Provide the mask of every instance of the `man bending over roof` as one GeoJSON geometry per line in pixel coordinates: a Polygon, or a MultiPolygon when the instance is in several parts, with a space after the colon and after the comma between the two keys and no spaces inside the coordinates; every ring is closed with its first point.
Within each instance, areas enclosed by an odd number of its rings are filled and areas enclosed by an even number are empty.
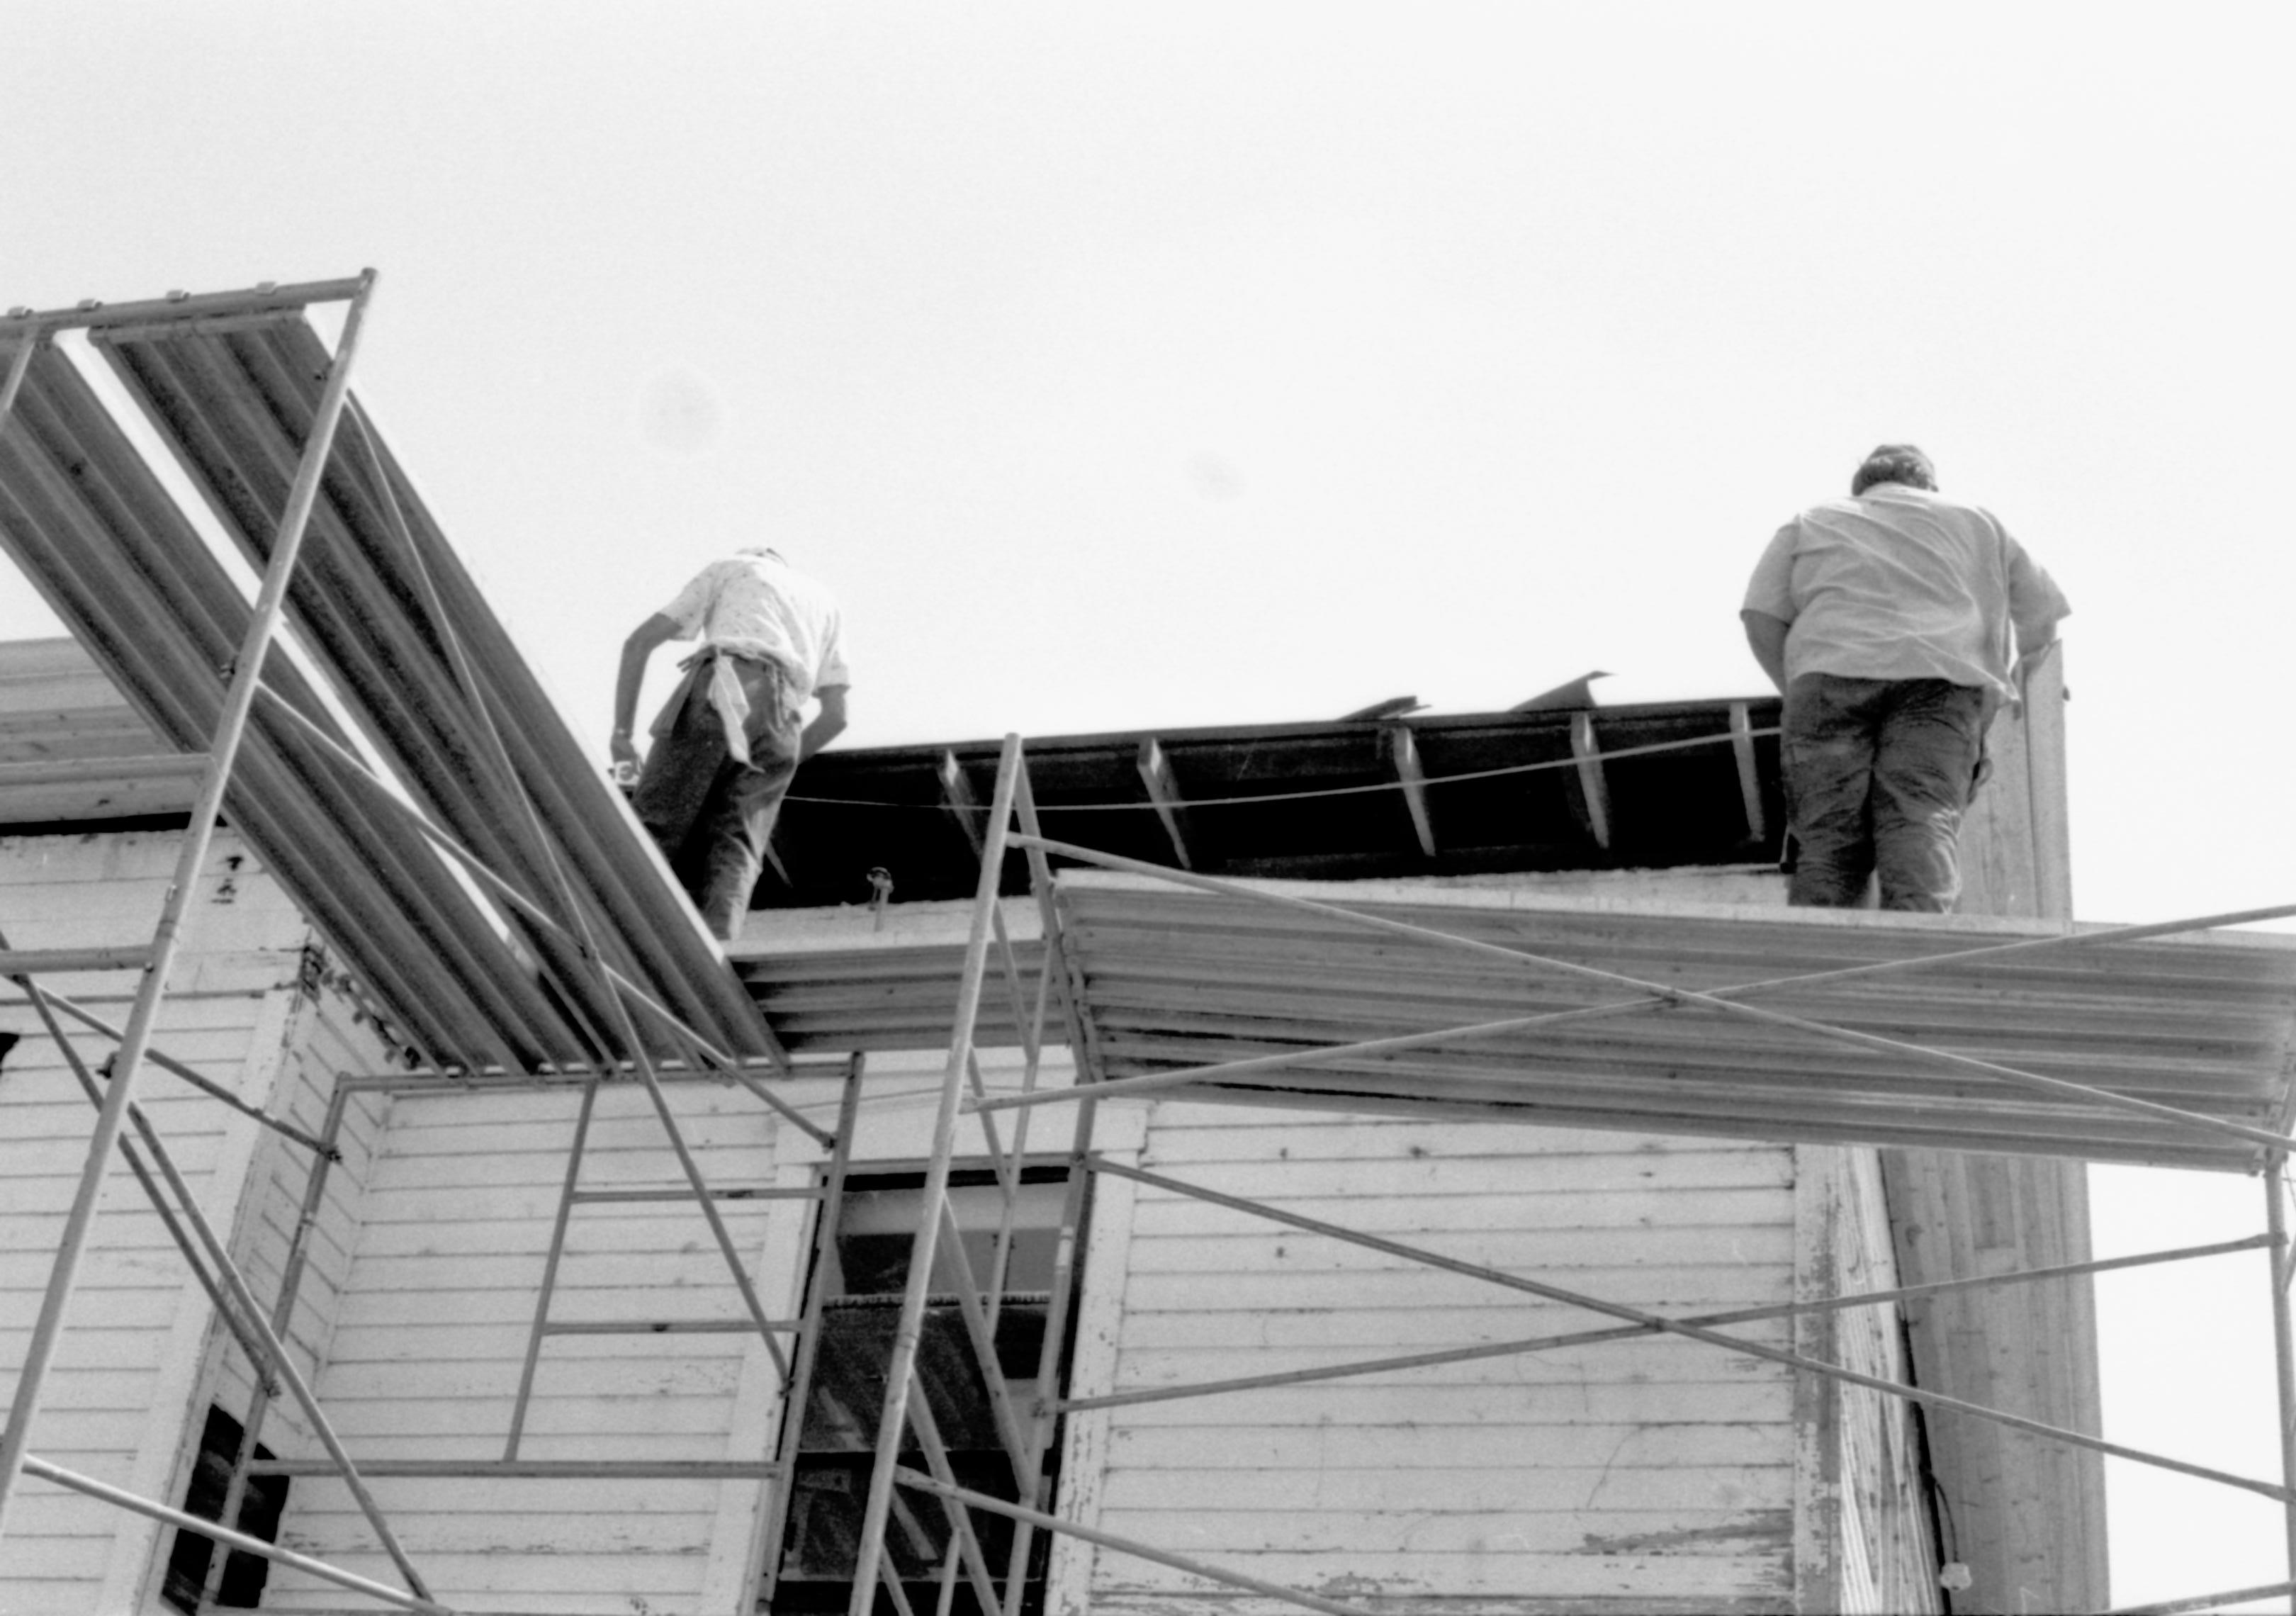
{"type": "Polygon", "coordinates": [[[704,568],[665,608],[644,620],[624,643],[617,683],[611,752],[618,767],[638,763],[631,729],[644,671],[652,653],[665,642],[701,637],[701,647],[681,665],[687,674],[652,726],[652,742],[632,803],[717,938],[734,937],[761,870],[775,819],[797,767],[845,728],[849,672],[842,656],[840,611],[827,591],[767,548],[751,546],[704,568]],[[800,728],[805,703],[818,697],[819,714],[800,728]]]}
{"type": "Polygon", "coordinates": [[[1788,805],[1799,855],[1788,900],[1799,906],[1857,906],[1878,868],[1883,908],[1945,912],[1961,890],[1956,847],[1962,815],[1981,765],[1983,736],[2001,702],[2015,696],[2011,654],[2028,659],[2051,643],[2069,607],[2056,586],[1988,512],[1940,496],[1929,457],[1909,445],[1883,445],[1869,454],[1851,480],[1851,497],[1812,506],[1779,530],[1756,566],[1741,614],[1754,657],[1784,695],[1782,744],[1788,805]]]}

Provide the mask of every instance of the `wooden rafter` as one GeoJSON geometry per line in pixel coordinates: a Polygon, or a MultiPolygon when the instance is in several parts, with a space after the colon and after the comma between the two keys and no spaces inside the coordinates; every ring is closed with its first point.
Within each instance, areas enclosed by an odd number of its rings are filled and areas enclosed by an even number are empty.
{"type": "Polygon", "coordinates": [[[1415,742],[1409,726],[1398,723],[1387,726],[1390,766],[1401,784],[1404,800],[1423,853],[1432,861],[1439,854],[1431,823],[1425,775],[1417,753],[1415,742]]]}
{"type": "Polygon", "coordinates": [[[1144,739],[1137,758],[1137,770],[1170,841],[1178,867],[1187,871],[1194,868],[1189,849],[1189,836],[1184,803],[1170,770],[1169,762],[1156,737],[1144,739]]]}
{"type": "Polygon", "coordinates": [[[1611,846],[1611,823],[1603,767],[1590,715],[1584,710],[1573,714],[1570,733],[1571,751],[1577,764],[1575,776],[1583,798],[1589,831],[1598,847],[1607,850],[1611,846]]]}

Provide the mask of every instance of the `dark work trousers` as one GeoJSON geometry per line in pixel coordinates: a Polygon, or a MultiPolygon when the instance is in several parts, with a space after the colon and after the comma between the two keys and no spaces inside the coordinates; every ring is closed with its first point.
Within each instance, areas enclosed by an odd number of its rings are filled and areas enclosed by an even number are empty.
{"type": "Polygon", "coordinates": [[[1879,872],[1882,908],[1939,913],[1950,909],[1961,889],[1956,845],[1961,821],[1980,762],[1987,703],[1984,691],[1939,679],[1877,680],[1817,673],[1796,677],[1785,697],[1782,730],[1785,788],[1799,857],[1788,895],[1791,905],[1854,907],[1863,902],[1870,874],[1879,872]]]}
{"type": "Polygon", "coordinates": [[[801,728],[793,713],[784,714],[782,674],[770,664],[746,658],[731,658],[750,704],[744,732],[751,756],[747,765],[734,760],[726,745],[723,721],[709,701],[710,659],[722,653],[703,652],[674,699],[677,710],[668,733],[656,737],[631,800],[638,817],[663,850],[674,872],[718,939],[735,936],[759,874],[778,809],[797,767],[801,728]]]}

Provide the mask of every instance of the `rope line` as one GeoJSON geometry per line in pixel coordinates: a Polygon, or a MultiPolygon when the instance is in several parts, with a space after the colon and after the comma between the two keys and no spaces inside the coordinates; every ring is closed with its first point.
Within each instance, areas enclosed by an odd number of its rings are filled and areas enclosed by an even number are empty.
{"type": "MultiPolygon", "coordinates": [[[[1256,805],[1408,790],[1414,786],[1431,787],[1603,763],[1733,742],[1742,736],[1749,740],[1778,735],[1780,726],[1773,726],[1634,747],[1453,775],[1427,776],[1418,781],[1396,780],[1365,784],[1220,798],[1176,800],[1160,805],[1148,801],[1121,801],[1044,805],[1043,814],[1062,814],[1102,811],[1154,812],[1160,809],[1256,805]]],[[[947,803],[922,804],[791,794],[784,801],[840,807],[980,813],[990,811],[987,805],[947,803]]]]}

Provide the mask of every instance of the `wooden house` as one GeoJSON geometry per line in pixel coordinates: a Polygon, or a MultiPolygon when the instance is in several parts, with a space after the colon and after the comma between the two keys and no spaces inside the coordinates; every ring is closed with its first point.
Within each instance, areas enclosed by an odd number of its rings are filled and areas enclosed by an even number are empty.
{"type": "MultiPolygon", "coordinates": [[[[1095,1182],[1062,1381],[1057,1513],[1085,1526],[1382,1612],[1944,1610],[1940,1570],[1968,1567],[1956,1611],[2102,1606],[2102,1495],[2097,1456],[1690,1341],[1648,1335],[1285,1384],[1286,1373],[1599,1330],[1602,1315],[1163,1189],[1176,1178],[1449,1259],[1677,1317],[1713,1315],[2087,1257],[2080,1171],[2038,1158],[1164,1099],[1103,1106],[1093,1149],[1144,1176],[1095,1182]],[[1206,1395],[1124,1401],[1179,1387],[1275,1378],[1206,1395]]],[[[405,1067],[406,1040],[237,838],[217,841],[160,1046],[239,1096],[339,1149],[314,1203],[311,1151],[162,1073],[144,1103],[252,1283],[271,1301],[295,1262],[291,1346],[432,1595],[455,1610],[726,1612],[750,1608],[775,1546],[773,1610],[844,1609],[871,1392],[925,1161],[976,853],[958,809],[986,793],[989,748],[827,753],[800,781],[761,902],[733,960],[799,1065],[781,1090],[800,1115],[836,1122],[849,1052],[866,1052],[836,1243],[816,1255],[825,1147],[728,1084],[665,1085],[768,1313],[794,1318],[812,1269],[828,1284],[811,1419],[786,1417],[775,1367],[690,1202],[660,1195],[679,1169],[637,1084],[601,1088],[566,1195],[583,1090],[568,1082],[456,1080],[405,1067]],[[529,1475],[390,1474],[390,1463],[500,1462],[515,1409],[529,1475]],[[668,1466],[793,1460],[792,1484],[668,1466]],[[559,1218],[568,1219],[541,1335],[536,1320],[559,1218]]],[[[1118,846],[1332,896],[1716,917],[1779,906],[1774,742],[1669,745],[1770,722],[1764,704],[1702,704],[1087,738],[1035,746],[1044,815],[1130,800],[1118,846]],[[1436,777],[1488,770],[1512,801],[1324,792],[1394,781],[1398,745],[1436,777]],[[1189,817],[1161,816],[1136,763],[1152,751],[1168,772],[1189,817]],[[1573,731],[1631,759],[1583,774],[1573,731]]],[[[190,784],[148,770],[154,740],[81,652],[48,641],[9,647],[0,663],[1,878],[11,947],[73,949],[132,935],[155,915],[190,784]]],[[[37,1442],[55,1463],[180,1502],[227,1456],[258,1392],[248,1362],[127,1176],[118,1171],[37,1442]]],[[[1734,1325],[1750,1339],[2082,1430],[2097,1424],[2094,1327],[2085,1279],[1734,1325]]],[[[177,1533],[88,1497],[29,1492],[0,1544],[0,1610],[160,1610],[177,1533]]],[[[0,1086],[12,1331],[31,1314],[89,1112],[30,1005],[16,1005],[0,1086]]],[[[2015,725],[1972,833],[1972,898],[1998,914],[2062,909],[2063,844],[2055,729],[2015,725]]],[[[274,1388],[259,1440],[299,1472],[272,1481],[279,1543],[388,1581],[392,1564],[296,1407],[274,1388]]],[[[1265,1604],[1078,1538],[1041,1550],[1029,1609],[1178,1612],[1265,1604]]],[[[1017,1373],[1041,1333],[1070,1128],[1054,1112],[999,1139],[1029,1164],[997,1341],[1017,1373]]],[[[945,1307],[925,1333],[957,1472],[1011,1489],[945,1307]]],[[[890,1552],[926,1603],[948,1532],[915,1507],[890,1552]]],[[[269,1568],[265,1608],[376,1608],[290,1566],[269,1568]]],[[[993,1225],[988,1139],[960,1146],[955,1207],[993,1225]]],[[[984,1082],[1009,1091],[1023,1063],[1010,1014],[982,1037],[984,1082]]],[[[128,979],[101,972],[51,979],[89,1012],[118,1016],[128,979]]],[[[1056,1031],[1036,1081],[1070,1081],[1056,1031]]],[[[1005,917],[1024,946],[1037,916],[1014,895],[1005,917]]]]}
{"type": "MultiPolygon", "coordinates": [[[[719,949],[529,668],[346,382],[372,278],[0,317],[0,544],[75,636],[0,653],[0,1616],[231,1609],[718,1615],[776,1611],[1234,1613],[1295,1607],[1385,1616],[2083,1610],[2106,1605],[2101,1455],[2196,1469],[2101,1442],[2083,1161],[2278,1173],[2289,1137],[2296,948],[2266,935],[2071,926],[2057,670],[2038,669],[1965,829],[1965,913],[1947,918],[1784,909],[1774,701],[1589,708],[1582,687],[1502,715],[1424,716],[1397,701],[1333,722],[823,753],[800,774],[746,936],[719,949]],[[332,352],[304,308],[349,302],[332,352]]],[[[2296,1507],[2296,1436],[2284,1484],[2202,1472],[2296,1507]]]]}

